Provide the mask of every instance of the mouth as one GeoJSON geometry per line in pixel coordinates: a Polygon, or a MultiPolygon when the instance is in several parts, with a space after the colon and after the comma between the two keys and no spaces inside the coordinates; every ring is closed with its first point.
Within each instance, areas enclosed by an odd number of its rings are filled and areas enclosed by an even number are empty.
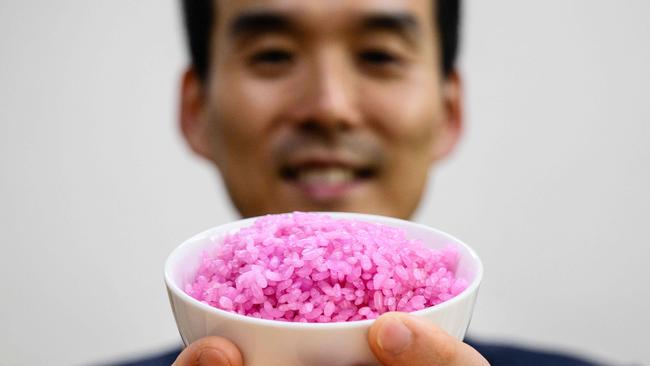
{"type": "Polygon", "coordinates": [[[377,167],[370,165],[358,164],[354,164],[350,162],[340,161],[308,160],[285,165],[281,167],[279,173],[281,178],[287,183],[297,188],[310,198],[317,201],[329,201],[343,198],[354,190],[367,183],[377,176],[378,172],[377,167]]]}

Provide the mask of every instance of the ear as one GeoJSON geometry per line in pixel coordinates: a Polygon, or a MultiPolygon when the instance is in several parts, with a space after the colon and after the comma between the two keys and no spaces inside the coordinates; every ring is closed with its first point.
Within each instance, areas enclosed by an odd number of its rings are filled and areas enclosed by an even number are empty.
{"type": "Polygon", "coordinates": [[[453,150],[457,144],[462,134],[463,127],[462,98],[462,81],[458,72],[455,69],[443,82],[443,116],[437,138],[434,144],[434,149],[432,159],[434,163],[448,156],[453,150]]]}
{"type": "Polygon", "coordinates": [[[209,160],[213,160],[208,128],[208,120],[206,114],[206,105],[207,105],[204,86],[195,70],[191,66],[183,72],[180,94],[180,129],[187,143],[194,153],[209,160]]]}

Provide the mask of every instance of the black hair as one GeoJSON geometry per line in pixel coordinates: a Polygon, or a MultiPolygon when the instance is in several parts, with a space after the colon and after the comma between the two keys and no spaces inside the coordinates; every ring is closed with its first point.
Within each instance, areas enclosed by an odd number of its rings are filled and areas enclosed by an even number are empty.
{"type": "MultiPolygon", "coordinates": [[[[215,12],[215,0],[182,0],[183,13],[192,64],[201,79],[205,80],[209,67],[210,45],[215,12]]],[[[437,19],[437,25],[440,37],[442,57],[442,71],[446,77],[454,68],[458,51],[459,37],[460,11],[461,0],[431,0],[435,2],[437,19]]]]}

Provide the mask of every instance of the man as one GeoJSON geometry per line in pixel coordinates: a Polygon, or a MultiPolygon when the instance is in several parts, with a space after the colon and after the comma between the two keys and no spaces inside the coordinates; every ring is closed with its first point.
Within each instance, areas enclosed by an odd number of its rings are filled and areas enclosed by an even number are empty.
{"type": "MultiPolygon", "coordinates": [[[[439,0],[185,0],[184,5],[193,65],[184,73],[181,96],[181,129],[192,151],[212,162],[220,171],[232,201],[243,216],[294,211],[354,211],[409,218],[421,199],[430,167],[450,153],[458,141],[462,127],[461,80],[454,66],[458,37],[459,1],[439,0]]],[[[368,344],[382,365],[488,365],[488,360],[496,365],[587,365],[567,357],[492,346],[471,346],[405,314],[390,313],[376,320],[369,333],[368,344]]],[[[177,358],[174,365],[243,365],[237,346],[226,339],[212,337],[190,344],[177,358]]],[[[167,364],[176,357],[176,352],[141,364],[167,364]]]]}

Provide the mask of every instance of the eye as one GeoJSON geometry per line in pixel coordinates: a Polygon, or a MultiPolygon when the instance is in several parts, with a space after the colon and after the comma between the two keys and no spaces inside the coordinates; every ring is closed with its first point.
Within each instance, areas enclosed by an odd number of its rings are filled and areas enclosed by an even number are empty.
{"type": "Polygon", "coordinates": [[[255,75],[266,78],[275,78],[285,75],[291,71],[296,59],[295,53],[287,49],[275,47],[273,48],[265,48],[259,51],[252,53],[249,58],[249,68],[255,75]]]}
{"type": "Polygon", "coordinates": [[[293,59],[293,55],[289,52],[285,50],[279,49],[270,49],[255,53],[252,57],[250,61],[254,64],[280,64],[286,62],[291,62],[293,59]]]}
{"type": "Polygon", "coordinates": [[[366,50],[360,53],[359,57],[361,62],[367,64],[375,66],[379,66],[392,64],[399,63],[400,59],[395,55],[393,53],[377,49],[369,49],[371,50],[366,50]]]}

